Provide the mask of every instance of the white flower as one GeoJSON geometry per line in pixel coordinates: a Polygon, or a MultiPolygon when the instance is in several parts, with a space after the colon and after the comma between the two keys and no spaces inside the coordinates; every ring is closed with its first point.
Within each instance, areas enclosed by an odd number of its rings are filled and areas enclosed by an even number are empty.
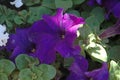
{"type": "Polygon", "coordinates": [[[0,23],[0,46],[6,46],[6,44],[9,38],[9,34],[7,33],[6,32],[6,26],[5,25],[1,25],[0,23]]]}
{"type": "Polygon", "coordinates": [[[23,5],[22,0],[15,0],[14,2],[10,2],[11,5],[15,5],[16,8],[18,8],[22,6],[23,5]]]}

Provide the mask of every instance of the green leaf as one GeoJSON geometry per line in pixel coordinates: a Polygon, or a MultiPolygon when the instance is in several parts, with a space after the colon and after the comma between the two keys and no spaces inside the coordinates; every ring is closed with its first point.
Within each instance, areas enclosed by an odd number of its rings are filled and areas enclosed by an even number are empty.
{"type": "Polygon", "coordinates": [[[8,77],[10,75],[15,68],[15,67],[14,63],[10,61],[5,59],[1,59],[0,62],[0,73],[3,73],[7,75],[8,77]]]}
{"type": "Polygon", "coordinates": [[[24,23],[21,18],[22,17],[16,16],[15,15],[14,22],[19,25],[24,23]]]}
{"type": "Polygon", "coordinates": [[[22,69],[20,72],[19,76],[20,80],[50,80],[54,78],[56,74],[56,71],[54,67],[50,65],[45,64],[41,64],[37,66],[33,66],[30,68],[22,69]]]}
{"type": "Polygon", "coordinates": [[[23,3],[28,6],[31,6],[36,4],[40,4],[40,0],[34,0],[36,1],[32,0],[23,0],[23,3]]]}
{"type": "Polygon", "coordinates": [[[19,76],[20,80],[34,80],[36,79],[33,79],[34,73],[30,70],[32,69],[27,68],[26,69],[20,70],[19,76]]]}
{"type": "Polygon", "coordinates": [[[15,60],[16,65],[19,70],[26,68],[32,67],[33,66],[39,64],[39,63],[38,59],[32,57],[25,54],[22,54],[18,56],[17,57],[15,60]]]}
{"type": "Polygon", "coordinates": [[[74,60],[73,58],[65,58],[64,61],[64,67],[68,67],[66,68],[70,67],[74,60]]]}
{"type": "Polygon", "coordinates": [[[100,28],[99,29],[100,24],[98,20],[97,20],[95,16],[91,16],[86,19],[86,23],[92,30],[93,31],[96,33],[98,32],[100,28]]]}
{"type": "Polygon", "coordinates": [[[85,49],[86,49],[86,50],[95,61],[102,62],[107,62],[108,59],[106,50],[104,48],[102,45],[97,43],[96,41],[98,41],[93,33],[92,33],[88,35],[88,40],[89,44],[87,45],[85,49]]]}
{"type": "Polygon", "coordinates": [[[44,80],[48,79],[49,80],[54,78],[56,74],[56,70],[53,66],[45,64],[42,64],[38,66],[38,69],[43,72],[42,76],[44,80]]]}
{"type": "Polygon", "coordinates": [[[2,73],[0,73],[0,80],[8,80],[8,78],[6,74],[2,73]]]}
{"type": "Polygon", "coordinates": [[[37,66],[33,66],[31,69],[35,75],[32,77],[36,80],[44,80],[42,76],[43,72],[40,70],[39,70],[37,66]]]}
{"type": "Polygon", "coordinates": [[[117,46],[112,46],[108,52],[109,52],[109,59],[111,59],[115,61],[119,61],[120,59],[120,46],[115,45],[117,46]]]}
{"type": "Polygon", "coordinates": [[[0,5],[0,22],[1,24],[6,23],[8,28],[8,29],[12,29],[13,27],[12,28],[13,24],[14,23],[12,23],[14,19],[14,16],[18,14],[17,13],[15,10],[12,10],[6,7],[7,6],[0,5]]]}
{"type": "Polygon", "coordinates": [[[29,23],[33,23],[33,22],[41,19],[44,14],[52,14],[53,13],[52,10],[51,10],[48,8],[41,6],[39,7],[30,7],[29,9],[29,13],[30,13],[29,17],[27,21],[29,23]]]}
{"type": "Polygon", "coordinates": [[[81,16],[85,18],[89,17],[89,12],[85,11],[82,11],[81,14],[81,16]]]}
{"type": "Polygon", "coordinates": [[[57,8],[64,8],[64,10],[66,10],[72,7],[73,5],[72,0],[55,0],[56,9],[57,8]]]}
{"type": "Polygon", "coordinates": [[[8,29],[12,29],[13,27],[13,25],[10,21],[6,20],[6,24],[8,29]]]}
{"type": "Polygon", "coordinates": [[[56,9],[55,2],[55,0],[43,0],[42,2],[42,6],[44,6],[52,9],[56,9]]]}
{"type": "Polygon", "coordinates": [[[91,12],[91,15],[95,16],[95,17],[100,24],[105,20],[104,16],[105,14],[104,13],[104,9],[100,7],[98,7],[94,8],[91,12]]]}
{"type": "Polygon", "coordinates": [[[85,24],[84,26],[79,29],[80,33],[80,39],[81,39],[85,41],[87,40],[85,39],[87,39],[89,34],[92,34],[91,28],[85,24]]]}
{"type": "Polygon", "coordinates": [[[120,67],[116,62],[112,60],[110,63],[110,70],[109,68],[110,76],[110,80],[120,80],[120,67]]]}
{"type": "Polygon", "coordinates": [[[74,5],[77,5],[81,4],[86,0],[72,0],[74,5]]]}
{"type": "Polygon", "coordinates": [[[90,43],[87,47],[87,51],[92,57],[95,61],[102,62],[107,62],[107,55],[106,51],[100,44],[90,43]]]}
{"type": "Polygon", "coordinates": [[[77,16],[80,16],[80,13],[76,10],[71,10],[67,11],[68,13],[73,14],[77,16]]]}
{"type": "Polygon", "coordinates": [[[100,26],[102,22],[103,22],[105,18],[104,17],[104,12],[103,8],[97,7],[93,9],[90,14],[92,15],[86,19],[86,21],[87,25],[91,28],[93,32],[98,33],[99,33],[100,29],[100,26]]]}

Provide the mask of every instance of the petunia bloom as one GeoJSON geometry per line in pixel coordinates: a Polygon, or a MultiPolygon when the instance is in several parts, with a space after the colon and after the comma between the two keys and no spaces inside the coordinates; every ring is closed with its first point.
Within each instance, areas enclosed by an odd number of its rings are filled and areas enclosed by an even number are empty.
{"type": "Polygon", "coordinates": [[[77,56],[76,58],[75,56],[75,60],[69,69],[70,70],[70,74],[67,78],[67,80],[109,80],[109,73],[107,63],[103,63],[101,68],[93,70],[94,71],[87,71],[88,67],[88,63],[86,59],[85,58],[81,56],[77,56]]]}
{"type": "Polygon", "coordinates": [[[44,15],[42,20],[40,20],[34,23],[31,28],[29,32],[29,36],[30,36],[29,38],[33,43],[37,45],[37,48],[40,48],[36,50],[36,53],[42,64],[43,63],[50,63],[54,61],[56,57],[54,56],[56,56],[56,52],[60,53],[62,57],[68,57],[70,56],[74,53],[80,53],[78,52],[80,51],[75,49],[74,42],[77,36],[77,31],[81,26],[82,25],[84,24],[84,19],[80,17],[77,17],[71,14],[63,14],[63,9],[58,9],[56,14],[54,16],[44,15]]]}
{"type": "Polygon", "coordinates": [[[20,54],[25,54],[25,53],[29,55],[32,53],[33,54],[32,50],[34,50],[34,46],[35,47],[33,43],[28,40],[28,30],[29,28],[20,29],[18,28],[17,27],[16,32],[15,34],[10,34],[10,37],[7,44],[6,48],[7,50],[12,52],[11,57],[10,55],[10,59],[14,61],[15,58],[20,54]]]}
{"type": "Polygon", "coordinates": [[[22,53],[26,53],[32,56],[37,57],[40,61],[42,63],[49,63],[47,64],[54,62],[56,57],[56,53],[60,53],[62,57],[69,57],[73,55],[79,54],[79,50],[75,48],[74,42],[77,37],[77,31],[84,23],[84,19],[80,17],[77,17],[71,14],[63,14],[63,9],[58,9],[56,14],[54,16],[44,15],[43,14],[43,19],[40,20],[35,22],[32,26],[32,27],[25,29],[17,29],[15,34],[12,34],[8,44],[14,45],[11,47],[7,47],[8,50],[12,50],[10,48],[14,49],[13,50],[13,52],[11,56],[11,59],[13,59],[18,55],[22,53]]]}
{"type": "Polygon", "coordinates": [[[119,18],[115,25],[112,26],[103,31],[99,36],[101,39],[107,38],[120,34],[120,20],[119,18]]]}

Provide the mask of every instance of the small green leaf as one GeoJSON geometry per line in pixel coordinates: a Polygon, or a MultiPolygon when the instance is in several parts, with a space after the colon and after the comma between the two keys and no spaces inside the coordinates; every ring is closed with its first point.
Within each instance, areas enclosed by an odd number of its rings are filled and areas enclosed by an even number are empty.
{"type": "Polygon", "coordinates": [[[107,54],[105,50],[100,44],[90,43],[87,47],[87,51],[92,57],[95,61],[102,62],[107,62],[107,54]]]}
{"type": "Polygon", "coordinates": [[[85,0],[73,0],[73,4],[76,5],[82,4],[85,0]]]}
{"type": "Polygon", "coordinates": [[[52,9],[56,9],[55,2],[55,0],[43,0],[42,2],[42,6],[44,6],[52,9]]]}
{"type": "Polygon", "coordinates": [[[54,78],[56,74],[56,70],[53,66],[45,64],[42,64],[38,66],[38,69],[43,72],[42,76],[44,80],[48,79],[49,80],[54,78]]]}
{"type": "Polygon", "coordinates": [[[30,15],[28,16],[30,16],[27,21],[29,23],[33,23],[33,22],[41,19],[44,14],[52,14],[53,13],[52,10],[51,10],[48,8],[41,6],[39,7],[30,7],[29,10],[30,15]]]}
{"type": "Polygon", "coordinates": [[[42,76],[43,74],[44,73],[40,70],[39,70],[37,66],[33,66],[31,69],[34,73],[35,74],[33,78],[36,80],[44,80],[42,76]]]}
{"type": "Polygon", "coordinates": [[[0,80],[8,80],[8,78],[6,74],[2,73],[0,73],[0,80]]]}
{"type": "Polygon", "coordinates": [[[18,16],[15,16],[14,21],[15,23],[19,25],[23,23],[22,19],[18,16]]]}
{"type": "Polygon", "coordinates": [[[80,13],[76,10],[71,10],[67,11],[68,13],[73,14],[77,16],[80,16],[80,13]]]}
{"type": "Polygon", "coordinates": [[[26,68],[32,67],[33,66],[39,64],[39,63],[38,59],[34,58],[24,54],[22,54],[18,56],[17,57],[15,60],[16,65],[19,70],[26,68]]]}
{"type": "Polygon", "coordinates": [[[96,16],[91,16],[86,19],[86,24],[93,30],[91,31],[98,32],[100,28],[99,29],[100,24],[99,21],[94,17],[96,16]]]}
{"type": "Polygon", "coordinates": [[[116,62],[112,60],[110,63],[110,70],[109,68],[110,76],[110,80],[120,80],[120,67],[116,62]]]}
{"type": "Polygon", "coordinates": [[[85,49],[86,49],[86,50],[95,61],[102,62],[107,62],[108,59],[106,50],[104,48],[102,45],[97,43],[96,41],[97,41],[100,39],[97,40],[97,39],[93,33],[92,33],[88,35],[88,39],[89,45],[88,43],[85,49]]]}
{"type": "Polygon", "coordinates": [[[85,11],[82,11],[81,14],[81,16],[85,18],[89,17],[89,12],[85,11]]]}
{"type": "Polygon", "coordinates": [[[26,69],[20,70],[19,76],[20,80],[36,80],[32,78],[34,75],[34,73],[30,70],[32,69],[27,68],[26,69]]]}
{"type": "Polygon", "coordinates": [[[72,0],[55,0],[56,9],[57,8],[64,8],[64,10],[68,10],[67,9],[72,7],[73,5],[72,0]]]}
{"type": "Polygon", "coordinates": [[[95,16],[95,17],[99,23],[102,23],[103,22],[105,18],[104,17],[105,13],[104,15],[104,9],[100,7],[98,7],[94,8],[91,12],[91,15],[95,16]]]}
{"type": "Polygon", "coordinates": [[[71,63],[72,64],[74,60],[73,58],[65,58],[64,61],[64,66],[66,67],[70,67],[71,63]]]}
{"type": "Polygon", "coordinates": [[[111,59],[115,61],[119,61],[120,59],[120,46],[112,46],[108,52],[109,52],[109,59],[111,59]]]}
{"type": "Polygon", "coordinates": [[[7,75],[8,77],[10,75],[15,68],[15,67],[14,63],[8,60],[4,59],[0,60],[0,73],[3,73],[7,75]]]}
{"type": "Polygon", "coordinates": [[[19,76],[20,80],[50,80],[54,78],[56,74],[56,71],[54,67],[50,65],[45,64],[41,64],[37,66],[33,66],[30,68],[28,68],[20,70],[20,72],[19,76]]]}
{"type": "Polygon", "coordinates": [[[12,22],[11,22],[7,20],[6,19],[6,24],[8,29],[12,29],[13,27],[13,26],[12,22]]]}

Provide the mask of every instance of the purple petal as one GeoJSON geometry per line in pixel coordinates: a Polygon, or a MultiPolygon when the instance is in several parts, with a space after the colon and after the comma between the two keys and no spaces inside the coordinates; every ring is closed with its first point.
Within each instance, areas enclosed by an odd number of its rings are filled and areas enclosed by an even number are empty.
{"type": "Polygon", "coordinates": [[[81,52],[70,45],[72,44],[68,44],[68,42],[66,41],[61,41],[58,43],[57,44],[55,48],[55,50],[61,54],[63,58],[64,57],[69,57],[73,55],[77,55],[81,52]]]}
{"type": "Polygon", "coordinates": [[[23,28],[25,29],[16,29],[16,33],[15,34],[11,34],[10,38],[8,42],[8,44],[6,48],[9,50],[7,51],[13,51],[13,52],[10,57],[10,59],[14,60],[15,58],[16,57],[20,54],[27,53],[25,54],[29,54],[31,48],[32,49],[33,48],[32,44],[28,39],[28,33],[27,35],[28,28],[23,28]]]}
{"type": "Polygon", "coordinates": [[[55,52],[54,47],[56,44],[56,38],[53,36],[49,34],[44,34],[43,36],[42,34],[39,40],[39,43],[37,45],[38,47],[36,49],[36,53],[38,58],[40,59],[41,63],[44,63],[49,64],[55,61],[56,55],[56,50],[55,52]]]}
{"type": "Polygon", "coordinates": [[[103,63],[101,68],[99,69],[94,70],[90,72],[87,72],[85,73],[87,77],[91,78],[93,80],[109,80],[109,73],[107,63],[103,63]]]}
{"type": "Polygon", "coordinates": [[[84,72],[86,72],[88,68],[88,62],[87,61],[83,56],[77,55],[78,56],[74,56],[75,60],[69,69],[71,73],[70,74],[67,79],[68,80],[87,80],[86,76],[85,76],[84,72]]]}
{"type": "Polygon", "coordinates": [[[96,1],[94,0],[90,0],[86,3],[90,6],[91,6],[95,5],[96,1]]]}
{"type": "Polygon", "coordinates": [[[115,17],[118,18],[120,17],[120,2],[118,2],[114,7],[112,11],[115,17]]]}
{"type": "Polygon", "coordinates": [[[43,14],[43,19],[49,26],[49,27],[55,31],[60,29],[63,17],[63,9],[59,8],[58,10],[57,8],[57,12],[54,16],[44,15],[43,14]]]}
{"type": "Polygon", "coordinates": [[[39,37],[45,33],[46,35],[46,33],[55,35],[54,31],[53,31],[45,21],[41,20],[37,21],[32,25],[32,28],[31,26],[28,32],[28,34],[29,32],[28,37],[31,42],[37,43],[35,44],[39,43],[39,37]]]}
{"type": "Polygon", "coordinates": [[[96,0],[97,3],[101,5],[102,4],[102,0],[96,0]]]}
{"type": "Polygon", "coordinates": [[[75,32],[81,27],[79,26],[85,23],[85,20],[83,18],[74,16],[75,15],[69,14],[65,14],[64,17],[63,21],[63,25],[66,31],[70,31],[75,32]]]}
{"type": "Polygon", "coordinates": [[[120,25],[120,19],[119,19],[116,24],[109,28],[108,28],[99,35],[99,36],[101,39],[106,38],[108,38],[115,35],[120,34],[120,28],[119,23],[120,25]]]}
{"type": "Polygon", "coordinates": [[[16,47],[12,53],[12,55],[10,57],[11,60],[14,61],[16,57],[20,54],[22,54],[26,53],[25,50],[19,47],[16,47]]]}

